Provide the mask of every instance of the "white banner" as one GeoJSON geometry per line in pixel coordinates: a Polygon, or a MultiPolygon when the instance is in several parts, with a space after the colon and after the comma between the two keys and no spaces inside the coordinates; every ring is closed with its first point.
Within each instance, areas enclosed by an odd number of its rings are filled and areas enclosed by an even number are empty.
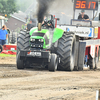
{"type": "Polygon", "coordinates": [[[68,32],[72,32],[79,36],[84,37],[93,37],[94,35],[94,28],[90,27],[83,27],[69,26],[62,26],[58,25],[57,28],[59,28],[63,30],[68,32]]]}

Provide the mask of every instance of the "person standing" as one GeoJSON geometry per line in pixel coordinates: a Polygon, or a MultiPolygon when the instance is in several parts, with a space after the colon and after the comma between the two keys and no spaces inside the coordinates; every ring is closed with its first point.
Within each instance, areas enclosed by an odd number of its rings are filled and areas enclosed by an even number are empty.
{"type": "Polygon", "coordinates": [[[6,31],[7,28],[4,24],[0,30],[0,43],[3,47],[4,44],[6,44],[6,40],[8,36],[7,29],[6,31]]]}

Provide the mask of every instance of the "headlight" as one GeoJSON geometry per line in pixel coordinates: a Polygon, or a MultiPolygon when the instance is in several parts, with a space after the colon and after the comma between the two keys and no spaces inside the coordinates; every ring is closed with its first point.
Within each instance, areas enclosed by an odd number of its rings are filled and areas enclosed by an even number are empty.
{"type": "Polygon", "coordinates": [[[31,39],[32,42],[36,41],[34,40],[36,39],[31,39]]]}
{"type": "Polygon", "coordinates": [[[43,39],[39,39],[40,42],[43,42],[43,39]]]}

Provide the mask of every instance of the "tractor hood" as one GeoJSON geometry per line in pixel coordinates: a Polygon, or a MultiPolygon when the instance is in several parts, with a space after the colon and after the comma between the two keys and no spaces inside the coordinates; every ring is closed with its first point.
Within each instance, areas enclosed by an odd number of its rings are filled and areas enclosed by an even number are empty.
{"type": "Polygon", "coordinates": [[[43,29],[40,31],[39,32],[37,27],[33,28],[30,30],[30,41],[33,39],[40,41],[40,42],[37,43],[43,42],[43,48],[44,48],[48,47],[46,46],[50,44],[49,41],[50,43],[49,38],[50,38],[49,34],[49,30],[45,29],[43,29]]]}
{"type": "Polygon", "coordinates": [[[53,30],[52,31],[47,29],[41,29],[41,31],[38,31],[38,27],[35,27],[31,29],[29,35],[30,33],[30,42],[32,40],[36,40],[43,41],[44,42],[43,47],[44,48],[48,48],[49,46],[49,49],[52,44],[53,43],[54,43],[59,39],[61,38],[64,32],[62,29],[56,28],[53,30]]]}

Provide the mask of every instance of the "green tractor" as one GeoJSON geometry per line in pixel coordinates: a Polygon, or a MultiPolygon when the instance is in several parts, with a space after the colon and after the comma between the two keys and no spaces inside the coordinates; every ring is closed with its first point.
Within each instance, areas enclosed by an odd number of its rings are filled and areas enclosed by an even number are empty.
{"type": "Polygon", "coordinates": [[[56,25],[55,24],[58,18],[54,18],[52,15],[48,15],[45,20],[44,20],[42,24],[40,23],[39,22],[38,27],[34,27],[29,31],[25,30],[21,30],[19,36],[18,35],[17,46],[17,68],[19,69],[23,69],[29,67],[47,67],[49,71],[56,71],[57,69],[60,70],[72,71],[74,70],[75,52],[75,48],[76,38],[74,33],[70,32],[66,32],[63,30],[59,28],[55,28],[56,25]],[[56,21],[54,20],[56,19],[56,21]]]}

